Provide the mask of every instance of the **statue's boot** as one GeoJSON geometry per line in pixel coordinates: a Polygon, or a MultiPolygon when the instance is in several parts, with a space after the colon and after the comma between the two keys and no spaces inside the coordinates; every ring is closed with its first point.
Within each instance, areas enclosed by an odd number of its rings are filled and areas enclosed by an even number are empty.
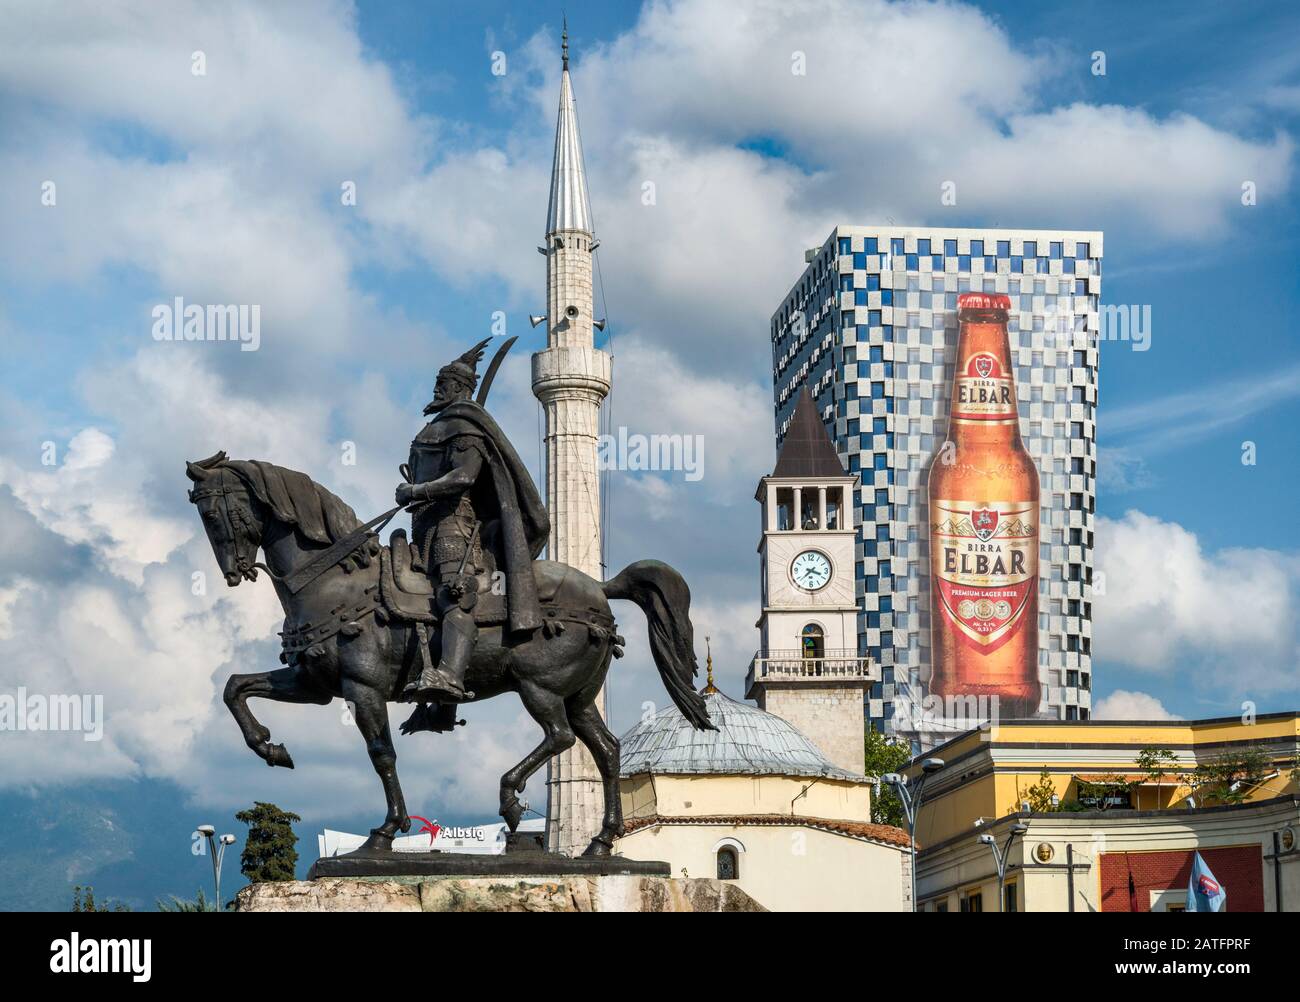
{"type": "Polygon", "coordinates": [[[478,632],[471,615],[460,610],[453,610],[444,617],[442,628],[442,656],[437,667],[425,667],[417,681],[406,687],[406,693],[423,702],[459,702],[474,698],[474,694],[464,688],[464,679],[478,632]]]}

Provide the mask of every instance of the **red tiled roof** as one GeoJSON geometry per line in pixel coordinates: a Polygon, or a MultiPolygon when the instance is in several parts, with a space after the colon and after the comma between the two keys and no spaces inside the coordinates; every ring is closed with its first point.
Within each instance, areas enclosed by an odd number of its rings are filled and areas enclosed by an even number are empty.
{"type": "MultiPolygon", "coordinates": [[[[1145,774],[1102,773],[1094,774],[1075,774],[1074,778],[1085,783],[1100,784],[1130,783],[1142,785],[1157,785],[1157,780],[1145,774]]],[[[1180,781],[1174,773],[1165,774],[1163,785],[1168,786],[1178,786],[1180,781]]]]}
{"type": "Polygon", "coordinates": [[[720,824],[742,826],[799,826],[815,828],[839,834],[906,848],[909,844],[907,832],[891,825],[818,818],[804,816],[767,814],[769,815],[717,815],[674,817],[654,815],[627,821],[624,828],[624,835],[655,825],[716,825],[720,824]]]}

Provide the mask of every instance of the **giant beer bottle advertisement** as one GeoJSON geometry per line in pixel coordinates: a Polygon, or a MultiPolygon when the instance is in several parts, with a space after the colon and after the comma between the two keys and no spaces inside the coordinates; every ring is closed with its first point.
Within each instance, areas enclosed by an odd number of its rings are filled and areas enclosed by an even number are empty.
{"type": "Polygon", "coordinates": [[[950,390],[948,436],[931,464],[928,479],[931,658],[929,695],[985,719],[1014,719],[1036,716],[1041,695],[1037,672],[1040,478],[1020,433],[1015,382],[1007,329],[1010,300],[1005,294],[964,293],[958,297],[959,335],[950,390]]]}

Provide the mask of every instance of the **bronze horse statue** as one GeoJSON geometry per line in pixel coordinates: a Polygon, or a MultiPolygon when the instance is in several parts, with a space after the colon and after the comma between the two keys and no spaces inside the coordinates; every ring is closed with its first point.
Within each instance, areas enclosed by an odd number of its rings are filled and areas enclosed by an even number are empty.
{"type": "MultiPolygon", "coordinates": [[[[305,475],[266,462],[231,460],[222,453],[187,465],[191,493],[224,578],[231,588],[267,570],[285,611],[283,668],[229,677],[223,697],[250,748],[271,766],[294,767],[289,753],[250,712],[249,697],[324,705],[340,697],[348,702],[386,796],[387,813],[383,824],[371,831],[366,850],[390,850],[393,837],[411,826],[397,774],[386,704],[403,700],[403,690],[428,655],[421,652],[422,624],[407,617],[393,593],[393,561],[407,558],[405,537],[399,530],[385,547],[372,528],[383,516],[363,525],[347,504],[305,475]]],[[[500,814],[514,832],[524,809],[517,797],[530,777],[551,757],[582,741],[592,755],[603,779],[604,822],[583,855],[607,856],[623,825],[618,789],[619,745],[594,704],[613,658],[623,654],[608,599],[629,599],[647,615],[652,656],[673,702],[697,728],[711,728],[704,701],[692,685],[697,671],[687,585],[673,568],[654,560],[637,561],[603,584],[568,565],[537,559],[532,565],[544,619],[541,628],[525,633],[511,632],[507,624],[489,625],[480,630],[465,680],[473,702],[514,691],[544,732],[542,742],[500,778],[500,814]]],[[[401,731],[450,729],[455,723],[455,704],[420,704],[401,731]]]]}

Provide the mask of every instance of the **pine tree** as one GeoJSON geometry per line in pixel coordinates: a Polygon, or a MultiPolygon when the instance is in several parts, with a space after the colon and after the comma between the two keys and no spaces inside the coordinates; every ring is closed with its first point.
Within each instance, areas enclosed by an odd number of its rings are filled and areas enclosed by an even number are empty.
{"type": "Polygon", "coordinates": [[[250,882],[293,881],[296,877],[297,852],[296,847],[297,837],[292,828],[292,823],[302,821],[298,815],[284,811],[274,804],[256,801],[252,809],[239,812],[236,819],[249,825],[249,832],[241,856],[241,871],[250,882]]]}
{"type": "Polygon", "coordinates": [[[113,903],[111,908],[108,902],[96,903],[93,886],[87,885],[84,888],[80,885],[75,885],[71,912],[126,912],[130,910],[127,906],[119,902],[113,903]]]}
{"type": "Polygon", "coordinates": [[[156,900],[156,907],[159,912],[207,912],[216,910],[215,905],[207,900],[205,892],[199,888],[194,899],[183,899],[174,895],[170,896],[170,901],[156,900]]]}

